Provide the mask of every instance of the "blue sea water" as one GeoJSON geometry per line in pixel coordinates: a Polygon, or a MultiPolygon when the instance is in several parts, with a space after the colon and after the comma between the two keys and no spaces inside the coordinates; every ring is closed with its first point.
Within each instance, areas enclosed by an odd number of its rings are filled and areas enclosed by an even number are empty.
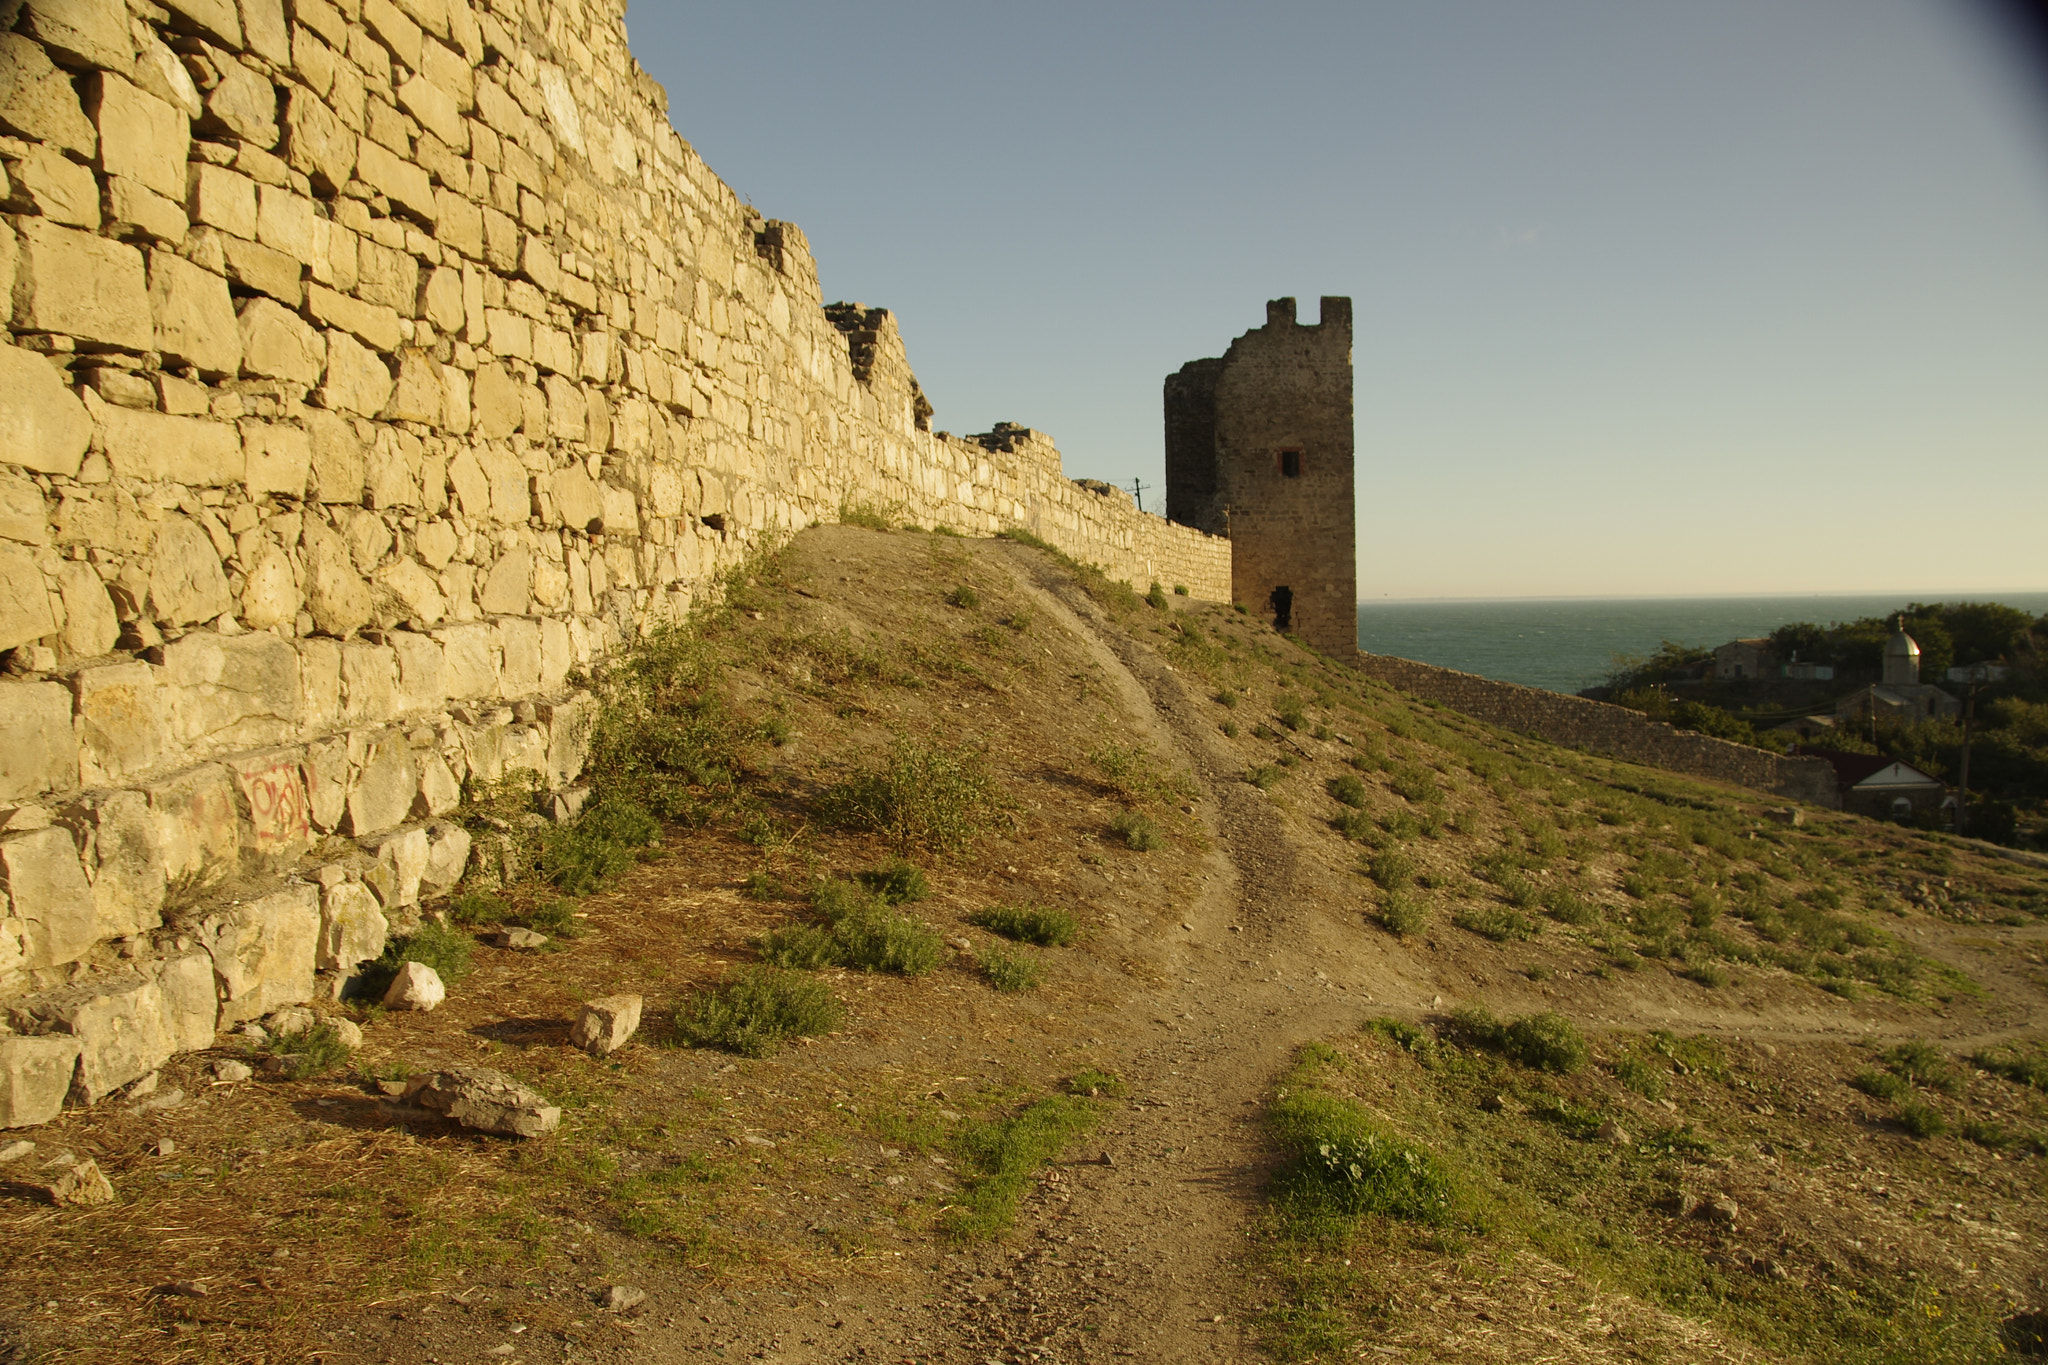
{"type": "Polygon", "coordinates": [[[2048,592],[1862,596],[1773,596],[1720,598],[1429,600],[1364,602],[1358,607],[1358,646],[1367,652],[1393,655],[1515,683],[1569,693],[1597,683],[1611,672],[1616,657],[1649,655],[1665,640],[1710,647],[1735,639],[1765,635],[1781,624],[1804,621],[1826,624],[1895,612],[1913,601],[1997,601],[2037,615],[2048,613],[2048,592]]]}

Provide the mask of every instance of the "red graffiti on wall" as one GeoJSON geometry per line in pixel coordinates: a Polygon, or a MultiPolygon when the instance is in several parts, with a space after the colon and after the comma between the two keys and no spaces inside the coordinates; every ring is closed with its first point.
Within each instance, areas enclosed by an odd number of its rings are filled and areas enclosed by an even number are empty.
{"type": "Polygon", "coordinates": [[[252,841],[256,850],[267,852],[303,841],[310,835],[310,826],[306,794],[295,763],[287,762],[257,771],[237,774],[246,805],[252,841]]]}

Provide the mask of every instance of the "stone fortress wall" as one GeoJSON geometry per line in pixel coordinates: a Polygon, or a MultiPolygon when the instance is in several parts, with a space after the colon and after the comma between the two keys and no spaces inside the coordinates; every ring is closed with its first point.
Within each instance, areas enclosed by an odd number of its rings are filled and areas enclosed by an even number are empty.
{"type": "Polygon", "coordinates": [[[1403,692],[1445,705],[1490,723],[1537,736],[1554,743],[1746,787],[1792,800],[1836,808],[1841,805],[1835,769],[1821,758],[1787,756],[1673,727],[1626,708],[1585,698],[1502,682],[1424,663],[1360,651],[1351,657],[1353,667],[1403,692]]]}
{"type": "Polygon", "coordinates": [[[448,820],[466,780],[532,770],[553,790],[577,781],[591,702],[570,677],[688,604],[762,538],[868,503],[910,521],[980,534],[1019,526],[1143,589],[1153,579],[1228,600],[1229,543],[1138,513],[1121,491],[1068,481],[1047,437],[1015,427],[968,439],[936,433],[888,311],[824,303],[802,232],[754,213],[670,128],[663,93],[630,56],[619,0],[0,0],[0,458],[0,1111],[0,1127],[44,1120],[65,1097],[95,1102],[232,1024],[329,990],[468,863],[468,836],[448,820]]]}

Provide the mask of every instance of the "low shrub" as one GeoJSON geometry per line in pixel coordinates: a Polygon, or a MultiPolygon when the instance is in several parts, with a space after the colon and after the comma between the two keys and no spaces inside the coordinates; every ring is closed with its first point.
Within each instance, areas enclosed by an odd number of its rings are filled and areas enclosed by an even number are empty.
{"type": "Polygon", "coordinates": [[[1910,1082],[1952,1094],[1959,1093],[1963,1086],[1963,1079],[1937,1047],[1920,1040],[1912,1040],[1889,1049],[1881,1059],[1892,1072],[1910,1082]]]}
{"type": "Polygon", "coordinates": [[[969,586],[962,584],[954,587],[945,597],[946,602],[955,607],[967,610],[979,609],[980,599],[977,593],[969,586]]]}
{"type": "Polygon", "coordinates": [[[2015,1044],[1999,1044],[1973,1053],[1970,1060],[1978,1068],[2016,1084],[2042,1090],[2048,1090],[2048,1051],[2037,1050],[2029,1051],[2015,1044]]]}
{"type": "Polygon", "coordinates": [[[1239,703],[1239,697],[1237,693],[1226,686],[1218,692],[1215,698],[1216,702],[1228,709],[1235,709],[1239,703]]]}
{"type": "Polygon", "coordinates": [[[889,910],[874,910],[844,917],[832,930],[840,955],[840,965],[871,972],[885,971],[910,976],[923,975],[936,968],[943,954],[943,942],[939,934],[926,924],[889,910]]]}
{"type": "Polygon", "coordinates": [[[651,812],[629,799],[613,797],[585,809],[574,821],[544,830],[540,838],[539,867],[543,879],[572,896],[590,895],[633,866],[644,850],[659,841],[660,825],[651,812]]]}
{"type": "Polygon", "coordinates": [[[1547,914],[1561,923],[1576,927],[1585,927],[1598,921],[1598,912],[1593,906],[1566,887],[1553,887],[1542,896],[1542,904],[1547,914]]]}
{"type": "Polygon", "coordinates": [[[1378,826],[1371,816],[1362,811],[1347,809],[1340,813],[1332,823],[1335,830],[1348,841],[1367,843],[1377,846],[1382,838],[1378,826]]]}
{"type": "Polygon", "coordinates": [[[1436,1038],[1427,1028],[1388,1017],[1381,1016],[1368,1019],[1361,1027],[1364,1031],[1378,1034],[1413,1054],[1425,1057],[1435,1054],[1436,1038]]]}
{"type": "Polygon", "coordinates": [[[1584,1068],[1591,1053],[1580,1031],[1567,1018],[1552,1012],[1543,1012],[1503,1023],[1482,1007],[1470,1007],[1457,1011],[1452,1017],[1451,1030],[1460,1040],[1498,1054],[1528,1068],[1568,1075],[1584,1068]]]}
{"type": "Polygon", "coordinates": [[[449,917],[456,924],[468,926],[488,926],[503,922],[511,913],[509,905],[499,897],[488,892],[472,891],[456,897],[449,907],[449,917]]]}
{"type": "Polygon", "coordinates": [[[1412,884],[1415,878],[1415,866],[1413,860],[1396,849],[1381,849],[1367,860],[1366,866],[1369,877],[1384,890],[1391,892],[1400,890],[1412,884]]]}
{"type": "Polygon", "coordinates": [[[889,904],[903,904],[924,900],[930,893],[929,883],[922,869],[898,857],[880,867],[855,873],[855,881],[889,904]]]}
{"type": "Polygon", "coordinates": [[[1890,1102],[1899,1099],[1911,1090],[1908,1082],[1888,1071],[1864,1070],[1851,1079],[1850,1085],[1871,1097],[1890,1102]]]}
{"type": "Polygon", "coordinates": [[[970,923],[1012,940],[1044,946],[1068,946],[1074,941],[1078,928],[1076,918],[1066,910],[1029,904],[995,906],[974,913],[968,918],[970,923]]]}
{"type": "Polygon", "coordinates": [[[1439,1157],[1422,1145],[1406,1139],[1353,1102],[1305,1083],[1307,1066],[1298,1066],[1279,1092],[1269,1114],[1277,1137],[1293,1154],[1294,1160],[1275,1184],[1273,1198],[1282,1218],[1299,1235],[1326,1234],[1367,1215],[1436,1226],[1454,1222],[1459,1209],[1458,1193],[1450,1173],[1439,1157]]]}
{"type": "Polygon", "coordinates": [[[1153,581],[1150,586],[1144,600],[1155,609],[1164,610],[1169,606],[1169,599],[1164,589],[1160,583],[1153,581]]]}
{"type": "Polygon", "coordinates": [[[1383,927],[1398,937],[1406,938],[1422,933],[1427,929],[1430,917],[1427,904],[1420,898],[1399,890],[1388,892],[1377,912],[1377,918],[1383,927]]]}
{"type": "Polygon", "coordinates": [[[1109,823],[1110,832],[1117,836],[1131,849],[1141,852],[1155,851],[1164,845],[1164,836],[1156,824],[1143,814],[1135,811],[1124,811],[1113,817],[1109,823]]]}
{"type": "Polygon", "coordinates": [[[808,976],[771,967],[755,967],[738,970],[718,986],[695,994],[679,1007],[674,1020],[677,1037],[690,1045],[720,1048],[752,1057],[770,1056],[787,1037],[820,1035],[836,1029],[844,1013],[838,1000],[824,984],[808,976]]]}
{"type": "Polygon", "coordinates": [[[1273,765],[1262,765],[1250,769],[1246,774],[1246,781],[1263,791],[1269,791],[1280,782],[1285,775],[1284,769],[1273,765]]]}
{"type": "Polygon", "coordinates": [[[529,929],[563,939],[579,938],[584,931],[575,911],[575,902],[560,897],[538,904],[520,917],[529,929]]]}
{"type": "Polygon", "coordinates": [[[1900,1101],[1895,1110],[1894,1119],[1903,1130],[1916,1139],[1924,1139],[1944,1134],[1948,1129],[1948,1124],[1944,1116],[1930,1104],[1916,1098],[1907,1098],[1900,1101]]]}
{"type": "Polygon", "coordinates": [[[1004,993],[1016,993],[1036,988],[1044,979],[1045,963],[1036,956],[1002,943],[994,943],[977,952],[977,964],[993,988],[1004,993]]]}
{"type": "Polygon", "coordinates": [[[1302,703],[1292,696],[1284,696],[1276,702],[1276,719],[1290,731],[1300,731],[1308,724],[1307,715],[1302,703]]]}
{"type": "Polygon", "coordinates": [[[916,848],[945,855],[962,851],[981,837],[1008,803],[988,773],[981,755],[968,746],[951,746],[904,737],[895,742],[888,759],[827,790],[821,801],[821,814],[831,823],[877,831],[891,839],[903,855],[916,848]]]}
{"type": "Polygon", "coordinates": [[[1356,809],[1364,806],[1367,794],[1364,784],[1358,777],[1347,774],[1329,780],[1328,790],[1331,797],[1342,805],[1356,809]]]}
{"type": "Polygon", "coordinates": [[[1411,802],[1419,804],[1436,802],[1441,799],[1441,792],[1434,778],[1424,768],[1408,765],[1395,769],[1389,784],[1391,790],[1411,802]]]}
{"type": "Polygon", "coordinates": [[[1495,942],[1522,941],[1532,939],[1540,933],[1540,922],[1511,910],[1496,906],[1461,907],[1454,915],[1453,922],[1458,926],[1495,942]]]}
{"type": "Polygon", "coordinates": [[[838,965],[841,959],[838,941],[833,930],[810,924],[792,924],[769,931],[758,943],[763,960],[776,967],[794,970],[815,970],[838,965]]]}
{"type": "Polygon", "coordinates": [[[427,920],[414,934],[390,939],[380,957],[363,969],[351,982],[349,993],[353,999],[380,1000],[405,962],[413,961],[432,968],[445,984],[452,984],[470,973],[474,942],[467,933],[434,920],[427,920]]]}
{"type": "Polygon", "coordinates": [[[331,1022],[322,1020],[306,1031],[289,1037],[273,1039],[267,1050],[285,1060],[285,1078],[295,1081],[304,1080],[327,1074],[348,1061],[353,1054],[331,1022]]]}
{"type": "Polygon", "coordinates": [[[1662,1100],[1667,1088],[1668,1069],[1634,1056],[1625,1056],[1614,1066],[1616,1080],[1625,1088],[1653,1101],[1662,1100]]]}
{"type": "Polygon", "coordinates": [[[1184,584],[1175,584],[1172,590],[1175,596],[1191,596],[1189,587],[1184,584]]]}

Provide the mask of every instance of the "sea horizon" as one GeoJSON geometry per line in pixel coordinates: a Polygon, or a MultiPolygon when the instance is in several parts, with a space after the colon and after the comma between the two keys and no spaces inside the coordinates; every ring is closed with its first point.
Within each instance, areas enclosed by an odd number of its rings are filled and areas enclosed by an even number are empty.
{"type": "Polygon", "coordinates": [[[1371,653],[1390,655],[1553,691],[1574,693],[1605,680],[1619,657],[1644,657],[1666,641],[1710,648],[1731,640],[1765,635],[1778,626],[1801,620],[1825,625],[1893,612],[1913,602],[1996,601],[2036,615],[2048,613],[2048,591],[1940,592],[1923,591],[1710,595],[1566,596],[1369,599],[1358,602],[1358,648],[1371,653]]]}

